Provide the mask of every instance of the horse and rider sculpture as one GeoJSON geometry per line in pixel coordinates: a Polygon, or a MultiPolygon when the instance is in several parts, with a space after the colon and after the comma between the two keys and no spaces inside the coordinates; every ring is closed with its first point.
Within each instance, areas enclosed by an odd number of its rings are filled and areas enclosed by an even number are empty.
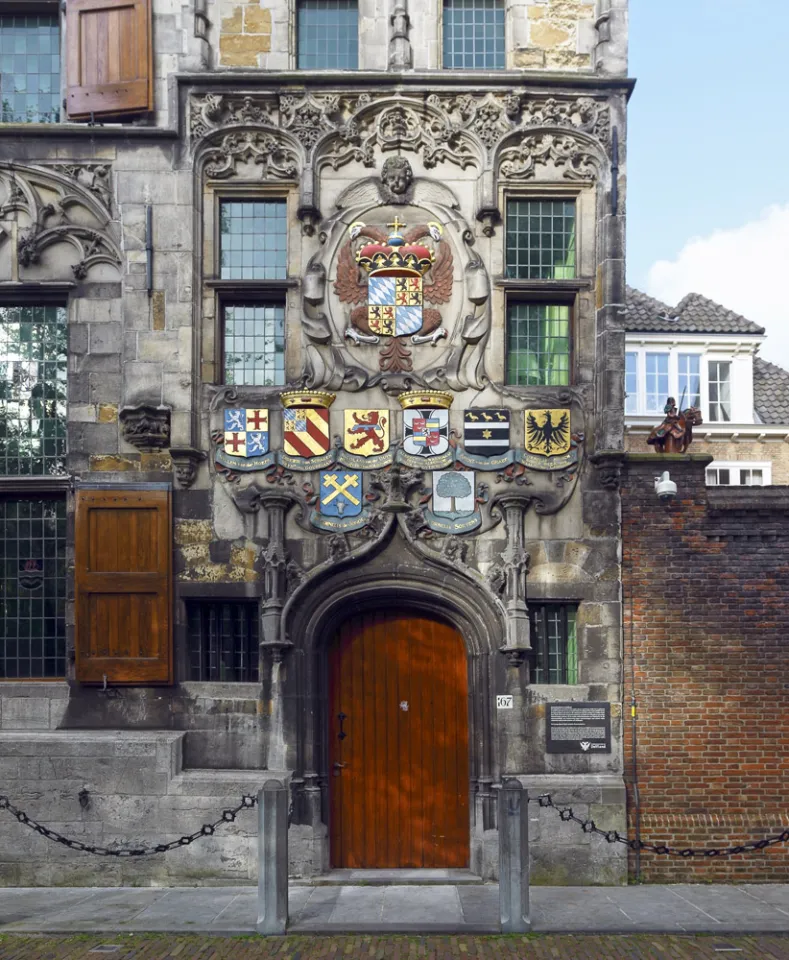
{"type": "Polygon", "coordinates": [[[655,448],[655,452],[661,454],[684,454],[693,440],[693,427],[701,425],[703,421],[701,411],[698,407],[691,406],[681,412],[677,411],[676,401],[673,397],[669,397],[664,408],[664,421],[650,432],[647,443],[655,448]]]}

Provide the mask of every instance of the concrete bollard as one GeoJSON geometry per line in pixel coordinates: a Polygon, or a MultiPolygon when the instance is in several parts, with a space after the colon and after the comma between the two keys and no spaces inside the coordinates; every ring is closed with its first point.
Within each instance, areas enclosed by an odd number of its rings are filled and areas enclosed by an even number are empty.
{"type": "Polygon", "coordinates": [[[266,935],[285,935],[288,921],[288,791],[285,785],[276,779],[265,784],[258,794],[258,907],[257,932],[266,935]]]}
{"type": "Polygon", "coordinates": [[[522,933],[531,930],[529,895],[529,856],[528,833],[529,814],[528,805],[528,791],[515,779],[504,780],[498,795],[500,921],[502,933],[522,933]]]}

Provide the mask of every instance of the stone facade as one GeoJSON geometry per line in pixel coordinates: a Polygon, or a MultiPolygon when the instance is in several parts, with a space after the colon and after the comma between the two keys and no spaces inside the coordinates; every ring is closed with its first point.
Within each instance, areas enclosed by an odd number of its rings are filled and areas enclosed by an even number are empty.
{"type": "MultiPolygon", "coordinates": [[[[63,491],[69,510],[66,682],[0,687],[0,760],[4,787],[29,814],[79,836],[136,841],[188,831],[271,775],[288,780],[292,792],[291,865],[295,876],[318,875],[329,867],[324,658],[334,632],[348,612],[397,604],[443,616],[463,634],[469,658],[472,870],[490,879],[497,870],[496,786],[506,774],[593,811],[596,820],[624,829],[618,473],[623,446],[623,335],[626,106],[626,2],[620,0],[509,3],[510,70],[482,75],[429,71],[439,66],[438,11],[427,10],[409,36],[414,72],[386,71],[390,16],[379,4],[360,3],[361,75],[328,76],[292,71],[294,13],[290,6],[231,3],[170,8],[154,0],[156,126],[17,127],[0,144],[0,292],[31,298],[45,290],[69,308],[67,475],[5,489],[63,491]],[[364,527],[326,533],[313,522],[318,468],[276,465],[240,475],[219,462],[224,408],[268,408],[272,450],[283,450],[282,387],[236,387],[222,382],[221,309],[235,288],[218,273],[218,204],[227,198],[284,198],[288,211],[285,378],[291,391],[333,395],[330,433],[341,433],[344,410],[388,410],[394,455],[405,439],[400,396],[411,391],[449,396],[453,463],[467,408],[506,407],[512,414],[512,447],[523,447],[524,410],[565,410],[572,423],[572,456],[561,469],[532,469],[519,462],[476,468],[473,532],[447,536],[425,522],[430,473],[401,460],[364,473],[370,513],[364,527]],[[74,488],[89,483],[115,488],[162,483],[173,486],[174,685],[100,687],[80,682],[74,664],[74,488]],[[577,279],[534,287],[573,306],[572,376],[567,387],[521,387],[505,384],[504,209],[512,196],[573,199],[577,213],[577,279]],[[359,338],[342,279],[358,222],[384,231],[395,221],[434,224],[444,286],[430,303],[433,332],[393,346],[359,338]],[[261,684],[189,682],[185,602],[193,598],[252,599],[260,604],[261,684]],[[578,682],[568,685],[531,684],[528,603],[577,602],[578,682]],[[567,699],[611,702],[613,747],[608,755],[550,755],[545,752],[545,703],[567,699]],[[405,188],[387,178],[387,161],[397,156],[410,172],[405,188]],[[80,812],[76,796],[84,786],[96,800],[89,813],[80,812]],[[496,713],[495,694],[512,694],[514,710],[496,713]],[[59,797],[55,812],[41,796],[59,797]]],[[[6,883],[183,883],[254,878],[250,822],[179,854],[118,866],[21,838],[22,828],[4,818],[0,823],[1,876],[6,883]]],[[[533,854],[536,882],[623,883],[624,853],[580,834],[561,836],[542,810],[533,854]]]]}
{"type": "MultiPolygon", "coordinates": [[[[789,534],[789,497],[786,489],[707,488],[704,471],[711,457],[694,453],[691,457],[628,455],[622,482],[623,590],[625,621],[625,702],[635,697],[637,717],[624,736],[629,799],[629,835],[654,843],[697,848],[730,846],[783,832],[788,814],[784,789],[788,733],[782,681],[787,669],[787,538],[789,534]],[[659,504],[654,493],[656,465],[669,470],[679,489],[676,501],[659,504]],[[637,743],[635,771],[640,804],[635,804],[632,746],[634,735],[637,743]]],[[[730,857],[686,859],[641,852],[639,865],[631,852],[630,876],[653,882],[786,882],[787,866],[784,846],[778,845],[759,852],[730,857]]]]}
{"type": "MultiPolygon", "coordinates": [[[[702,438],[693,440],[692,453],[700,455],[708,455],[718,462],[751,464],[755,463],[771,465],[771,480],[773,486],[789,486],[789,443],[782,439],[761,440],[755,439],[721,440],[706,440],[702,438]]],[[[630,433],[626,437],[626,452],[652,454],[652,448],[646,444],[646,436],[630,433]]]]}

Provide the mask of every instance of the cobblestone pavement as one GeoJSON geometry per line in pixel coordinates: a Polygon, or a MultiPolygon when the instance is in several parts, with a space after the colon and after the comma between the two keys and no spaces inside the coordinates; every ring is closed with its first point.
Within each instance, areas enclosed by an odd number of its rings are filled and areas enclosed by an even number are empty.
{"type": "Polygon", "coordinates": [[[126,934],[111,936],[78,935],[62,937],[0,934],[0,960],[97,960],[100,956],[116,960],[229,960],[306,960],[352,958],[371,960],[395,960],[461,958],[522,958],[526,960],[688,960],[753,960],[757,958],[789,960],[789,936],[720,937],[712,936],[608,935],[451,936],[410,937],[406,936],[291,936],[283,938],[230,937],[126,934]]]}

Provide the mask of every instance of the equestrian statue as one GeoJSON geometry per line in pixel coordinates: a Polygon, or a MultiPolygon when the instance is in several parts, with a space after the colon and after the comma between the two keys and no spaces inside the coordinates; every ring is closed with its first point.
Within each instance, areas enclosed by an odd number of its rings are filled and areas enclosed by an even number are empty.
{"type": "Polygon", "coordinates": [[[655,447],[655,452],[661,454],[684,454],[693,440],[693,427],[701,425],[703,421],[700,408],[692,406],[678,413],[676,401],[673,397],[669,397],[664,408],[664,420],[650,432],[647,443],[655,447]]]}

